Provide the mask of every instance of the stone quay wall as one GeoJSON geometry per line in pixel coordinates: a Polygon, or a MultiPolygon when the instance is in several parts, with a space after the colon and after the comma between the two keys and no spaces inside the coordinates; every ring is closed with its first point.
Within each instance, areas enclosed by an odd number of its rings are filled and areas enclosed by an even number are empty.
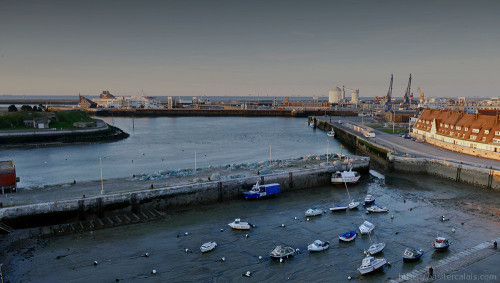
{"type": "MultiPolygon", "coordinates": [[[[105,212],[121,212],[129,211],[136,212],[142,208],[165,210],[195,206],[201,204],[205,204],[243,197],[242,192],[248,190],[258,181],[262,184],[279,183],[282,192],[294,190],[306,189],[323,185],[329,184],[332,173],[339,170],[346,170],[349,165],[345,162],[336,161],[330,166],[292,171],[266,175],[261,175],[229,180],[216,181],[158,188],[94,197],[10,207],[0,209],[0,221],[14,228],[36,227],[42,224],[50,224],[63,223],[77,219],[84,220],[90,215],[103,216],[105,212]]],[[[358,157],[351,163],[353,168],[359,171],[368,171],[370,160],[366,157],[358,157]]]]}

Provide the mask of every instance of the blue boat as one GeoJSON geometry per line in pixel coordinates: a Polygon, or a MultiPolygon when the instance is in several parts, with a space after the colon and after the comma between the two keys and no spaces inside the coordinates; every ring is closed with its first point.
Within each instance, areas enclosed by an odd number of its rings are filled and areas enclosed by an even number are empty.
{"type": "Polygon", "coordinates": [[[417,260],[424,254],[423,250],[419,249],[414,249],[406,248],[403,254],[403,260],[404,262],[408,262],[417,260]]]}
{"type": "Polygon", "coordinates": [[[433,243],[432,244],[434,247],[436,251],[443,251],[448,249],[450,245],[449,240],[443,237],[436,237],[433,243]]]}
{"type": "Polygon", "coordinates": [[[372,204],[375,202],[375,197],[374,199],[373,195],[366,195],[364,202],[365,205],[372,204]]]}
{"type": "Polygon", "coordinates": [[[261,185],[260,186],[258,181],[255,186],[253,186],[251,190],[243,193],[246,199],[256,199],[268,197],[273,196],[277,196],[278,193],[280,193],[280,187],[279,183],[276,183],[261,185]]]}
{"type": "Polygon", "coordinates": [[[356,231],[348,231],[350,232],[343,233],[339,235],[339,241],[349,242],[350,241],[354,240],[356,236],[356,231]]]}

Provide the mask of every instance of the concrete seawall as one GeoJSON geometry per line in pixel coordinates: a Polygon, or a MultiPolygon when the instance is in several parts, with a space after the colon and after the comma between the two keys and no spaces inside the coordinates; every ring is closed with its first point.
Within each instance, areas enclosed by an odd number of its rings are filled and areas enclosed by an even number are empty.
{"type": "Polygon", "coordinates": [[[388,158],[394,171],[399,172],[426,173],[428,174],[445,178],[459,182],[466,183],[487,188],[489,189],[500,190],[500,171],[487,168],[487,166],[480,167],[461,164],[440,160],[427,158],[409,158],[396,156],[390,153],[389,153],[388,158]]]}
{"type": "MultiPolygon", "coordinates": [[[[267,175],[255,176],[231,180],[217,181],[159,188],[108,195],[100,197],[86,198],[11,207],[0,209],[0,221],[14,228],[21,228],[38,226],[45,224],[63,223],[77,219],[84,220],[90,215],[96,215],[101,217],[107,212],[131,211],[136,212],[142,208],[165,210],[183,207],[190,207],[200,204],[217,202],[242,197],[242,192],[248,190],[258,181],[262,183],[279,183],[282,192],[293,190],[305,189],[330,183],[331,174],[338,170],[344,170],[348,167],[347,163],[337,161],[333,166],[299,170],[267,175]]],[[[353,162],[353,168],[359,171],[366,171],[369,167],[369,158],[360,157],[360,161],[353,162]]]]}

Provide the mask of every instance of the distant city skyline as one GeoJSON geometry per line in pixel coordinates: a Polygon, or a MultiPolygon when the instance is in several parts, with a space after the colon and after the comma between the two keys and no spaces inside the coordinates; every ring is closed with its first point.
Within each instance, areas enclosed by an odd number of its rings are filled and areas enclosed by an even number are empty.
{"type": "Polygon", "coordinates": [[[105,89],[118,96],[139,95],[162,96],[308,96],[325,97],[336,84],[360,90],[360,97],[384,96],[388,90],[390,75],[394,74],[393,97],[402,97],[411,72],[413,94],[417,97],[417,88],[430,97],[500,97],[500,34],[499,1],[293,1],[202,1],[196,0],[174,1],[22,1],[0,0],[0,95],[97,95],[105,89]]]}

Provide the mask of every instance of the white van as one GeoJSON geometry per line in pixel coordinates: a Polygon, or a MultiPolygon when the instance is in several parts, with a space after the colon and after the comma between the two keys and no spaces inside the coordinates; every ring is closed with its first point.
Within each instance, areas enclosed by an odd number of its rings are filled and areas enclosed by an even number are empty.
{"type": "Polygon", "coordinates": [[[368,138],[375,138],[376,137],[375,133],[371,132],[367,132],[363,135],[368,138]]]}

